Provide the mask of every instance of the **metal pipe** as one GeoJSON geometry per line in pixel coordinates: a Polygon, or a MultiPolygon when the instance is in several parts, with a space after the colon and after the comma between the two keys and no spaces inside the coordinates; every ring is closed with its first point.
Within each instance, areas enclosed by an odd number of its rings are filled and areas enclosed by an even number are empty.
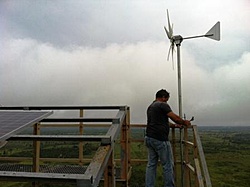
{"type": "MultiPolygon", "coordinates": [[[[182,97],[181,80],[181,67],[180,50],[180,46],[182,41],[182,37],[181,40],[176,41],[177,51],[177,63],[178,79],[178,101],[179,111],[179,115],[182,119],[183,116],[182,109],[182,97]]],[[[182,143],[183,137],[182,132],[182,128],[180,128],[180,148],[181,164],[181,183],[182,187],[184,187],[184,180],[183,159],[183,147],[182,143]]]]}
{"type": "Polygon", "coordinates": [[[179,111],[179,115],[182,119],[183,114],[182,111],[182,95],[181,80],[181,66],[180,51],[180,43],[175,45],[177,46],[177,63],[178,79],[178,101],[179,111]]]}
{"type": "Polygon", "coordinates": [[[182,40],[186,39],[190,39],[202,37],[207,37],[215,35],[213,34],[207,34],[205,35],[194,36],[182,38],[184,39],[182,40]]]}

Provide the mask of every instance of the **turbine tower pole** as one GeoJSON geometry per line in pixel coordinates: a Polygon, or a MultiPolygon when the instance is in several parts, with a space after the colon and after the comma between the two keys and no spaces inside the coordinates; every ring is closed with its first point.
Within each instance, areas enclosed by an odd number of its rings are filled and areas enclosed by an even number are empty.
{"type": "MultiPolygon", "coordinates": [[[[182,119],[183,118],[182,101],[182,90],[181,73],[181,64],[180,49],[181,43],[183,40],[182,36],[178,35],[177,36],[173,36],[173,40],[176,45],[177,49],[177,67],[178,85],[178,97],[179,115],[182,119]]],[[[181,186],[184,187],[184,176],[183,159],[183,150],[182,139],[183,141],[182,132],[182,128],[180,128],[180,147],[181,165],[181,186]]]]}
{"type": "Polygon", "coordinates": [[[183,40],[183,38],[179,35],[175,36],[173,38],[177,48],[177,62],[178,84],[178,99],[179,115],[182,119],[183,118],[182,101],[182,90],[181,73],[181,64],[180,49],[181,43],[183,40]]]}
{"type": "Polygon", "coordinates": [[[182,108],[182,91],[181,76],[181,66],[180,51],[180,44],[176,45],[177,47],[177,61],[178,77],[178,101],[179,111],[179,115],[182,119],[183,115],[182,108]]]}

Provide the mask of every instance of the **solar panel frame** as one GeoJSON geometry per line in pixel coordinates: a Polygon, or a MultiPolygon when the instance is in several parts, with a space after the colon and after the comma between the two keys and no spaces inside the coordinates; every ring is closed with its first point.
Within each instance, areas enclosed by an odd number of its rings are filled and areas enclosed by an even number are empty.
{"type": "Polygon", "coordinates": [[[52,111],[0,111],[0,142],[2,142],[6,140],[12,136],[17,134],[22,131],[26,128],[39,122],[53,113],[52,111]]]}

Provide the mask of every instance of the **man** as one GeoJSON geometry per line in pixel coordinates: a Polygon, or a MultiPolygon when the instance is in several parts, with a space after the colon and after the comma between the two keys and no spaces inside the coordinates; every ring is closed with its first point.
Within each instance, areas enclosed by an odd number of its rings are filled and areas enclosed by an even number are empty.
{"type": "Polygon", "coordinates": [[[169,100],[170,94],[166,90],[162,89],[156,93],[156,100],[148,107],[147,112],[147,124],[145,142],[148,149],[148,162],[146,170],[146,187],[154,187],[155,183],[156,173],[157,169],[158,159],[160,159],[163,169],[164,187],[174,187],[174,176],[173,167],[174,167],[171,144],[168,139],[169,131],[169,117],[173,121],[180,126],[184,125],[189,127],[191,125],[190,121],[181,119],[178,115],[173,112],[167,102],[169,100]]]}

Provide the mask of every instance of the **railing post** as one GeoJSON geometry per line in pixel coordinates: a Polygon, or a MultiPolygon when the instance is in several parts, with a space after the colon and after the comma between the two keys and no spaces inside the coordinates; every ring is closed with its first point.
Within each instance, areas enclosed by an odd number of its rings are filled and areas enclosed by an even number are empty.
{"type": "Polygon", "coordinates": [[[123,187],[128,187],[129,183],[129,178],[130,160],[130,115],[129,108],[128,108],[124,110],[126,110],[126,116],[124,121],[122,124],[121,141],[121,179],[123,179],[124,180],[123,187]]]}
{"type": "MultiPolygon", "coordinates": [[[[41,146],[40,141],[33,141],[33,172],[39,172],[40,166],[40,150],[41,146]]],[[[36,123],[35,125],[34,123],[33,130],[33,135],[40,135],[40,123],[36,123]]],[[[37,182],[32,182],[32,186],[35,187],[39,186],[38,185],[37,182]]]]}
{"type": "MultiPolygon", "coordinates": [[[[113,147],[113,151],[112,151],[108,161],[108,163],[104,173],[104,187],[114,187],[116,186],[115,173],[115,169],[114,154],[114,149],[113,147]]],[[[112,146],[114,147],[113,144],[112,146]]]]}
{"type": "MultiPolygon", "coordinates": [[[[40,151],[40,141],[33,141],[34,152],[32,153],[34,153],[33,156],[33,171],[35,172],[39,172],[39,167],[40,151]]],[[[34,126],[33,130],[33,134],[36,135],[40,135],[40,124],[38,123],[37,122],[34,126]]]]}
{"type": "MultiPolygon", "coordinates": [[[[79,143],[79,165],[83,165],[83,143],[81,140],[79,143]]],[[[83,135],[83,122],[80,122],[79,125],[79,134],[82,135],[83,135]]],[[[80,109],[80,117],[83,117],[84,113],[83,109],[80,109]]]]}
{"type": "MultiPolygon", "coordinates": [[[[194,153],[194,160],[198,160],[198,153],[197,146],[196,137],[194,132],[194,128],[192,128],[193,132],[193,136],[194,148],[193,147],[194,151],[193,155],[194,153]]],[[[197,171],[197,167],[196,166],[195,168],[195,187],[199,187],[199,183],[197,171]]],[[[195,167],[196,165],[196,163],[195,161],[195,167]]]]}
{"type": "Polygon", "coordinates": [[[182,164],[185,164],[184,170],[185,180],[185,187],[190,187],[190,171],[188,167],[187,168],[186,164],[189,164],[189,148],[186,143],[188,140],[188,128],[186,128],[188,127],[184,128],[184,161],[186,161],[182,164]]]}
{"type": "Polygon", "coordinates": [[[174,163],[174,172],[175,180],[175,184],[177,184],[177,164],[176,149],[176,139],[175,128],[171,128],[172,132],[172,148],[174,163]]]}

